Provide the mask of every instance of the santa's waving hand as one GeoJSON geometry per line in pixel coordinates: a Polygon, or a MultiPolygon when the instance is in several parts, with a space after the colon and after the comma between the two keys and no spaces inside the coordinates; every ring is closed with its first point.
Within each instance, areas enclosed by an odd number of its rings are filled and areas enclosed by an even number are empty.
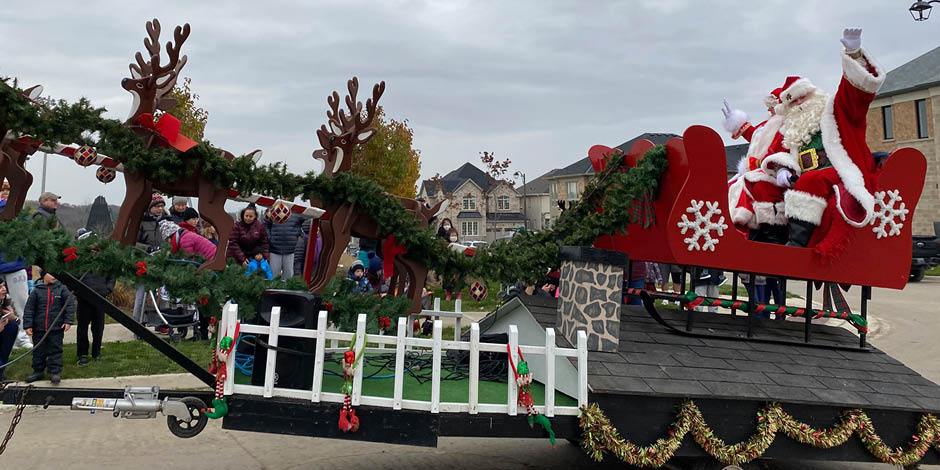
{"type": "Polygon", "coordinates": [[[785,194],[785,208],[790,230],[788,245],[806,246],[813,241],[818,252],[824,255],[836,255],[849,233],[850,226],[859,227],[867,225],[873,215],[874,201],[872,194],[875,184],[876,166],[865,140],[867,111],[886,75],[861,48],[861,29],[845,29],[841,41],[845,48],[842,54],[843,75],[836,94],[830,98],[804,78],[791,77],[783,88],[780,100],[787,114],[782,129],[785,145],[802,172],[794,187],[785,194]],[[824,219],[831,221],[828,230],[813,235],[824,219]],[[827,208],[836,209],[838,214],[831,217],[822,217],[827,208]]]}

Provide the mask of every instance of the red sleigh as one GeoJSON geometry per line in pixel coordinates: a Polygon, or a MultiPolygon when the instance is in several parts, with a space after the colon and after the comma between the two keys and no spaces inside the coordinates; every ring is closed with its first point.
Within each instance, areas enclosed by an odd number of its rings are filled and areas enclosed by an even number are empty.
{"type": "MultiPolygon", "coordinates": [[[[726,160],[723,142],[716,132],[704,126],[692,126],[686,130],[682,138],[675,138],[666,143],[668,166],[662,178],[657,198],[653,203],[656,223],[647,228],[637,224],[628,225],[626,234],[600,237],[595,246],[627,253],[635,260],[714,268],[727,271],[762,274],[793,279],[804,279],[848,285],[873,286],[900,289],[905,286],[909,277],[912,245],[911,229],[915,208],[922,192],[926,167],[925,157],[916,149],[904,148],[893,151],[879,171],[875,196],[876,215],[870,225],[855,230],[844,252],[834,260],[824,259],[811,248],[790,247],[750,241],[730,221],[727,192],[726,160]]],[[[630,167],[654,144],[648,141],[639,141],[624,157],[630,167]]]]}

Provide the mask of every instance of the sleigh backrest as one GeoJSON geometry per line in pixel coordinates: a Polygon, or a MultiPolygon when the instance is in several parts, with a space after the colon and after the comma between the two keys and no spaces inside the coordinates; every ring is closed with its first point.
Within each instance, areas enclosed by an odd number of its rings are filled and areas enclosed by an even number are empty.
{"type": "MultiPolygon", "coordinates": [[[[675,257],[666,241],[667,235],[665,222],[672,211],[679,193],[690,176],[689,165],[682,139],[675,136],[666,143],[667,157],[667,167],[661,178],[660,183],[653,205],[655,222],[646,228],[639,224],[629,224],[625,233],[602,236],[596,241],[595,246],[627,253],[631,259],[664,263],[676,263],[675,257]]],[[[628,167],[633,168],[654,145],[650,140],[637,140],[624,156],[628,167]]]]}

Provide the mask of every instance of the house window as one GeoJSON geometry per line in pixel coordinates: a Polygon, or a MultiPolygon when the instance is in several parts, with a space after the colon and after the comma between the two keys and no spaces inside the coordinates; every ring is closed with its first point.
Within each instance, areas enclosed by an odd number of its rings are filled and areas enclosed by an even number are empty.
{"type": "Polygon", "coordinates": [[[893,111],[891,105],[881,107],[882,112],[883,134],[885,140],[889,140],[894,138],[893,131],[893,111]]]}
{"type": "Polygon", "coordinates": [[[567,190],[567,200],[575,200],[579,198],[578,189],[578,184],[575,180],[570,182],[567,182],[566,186],[567,190]]]}
{"type": "Polygon", "coordinates": [[[479,236],[479,223],[476,221],[461,221],[461,235],[466,236],[479,236]]]}
{"type": "Polygon", "coordinates": [[[497,197],[497,210],[510,210],[510,200],[509,196],[505,195],[501,195],[497,197]]]}
{"type": "Polygon", "coordinates": [[[476,210],[476,199],[474,195],[469,194],[464,196],[462,201],[463,205],[463,210],[476,210]]]}
{"type": "Polygon", "coordinates": [[[927,120],[926,99],[920,99],[915,101],[915,108],[917,123],[917,134],[918,138],[927,138],[928,136],[927,120]]]}
{"type": "Polygon", "coordinates": [[[552,198],[556,197],[557,193],[557,184],[555,183],[551,183],[550,186],[550,194],[552,198]]]}

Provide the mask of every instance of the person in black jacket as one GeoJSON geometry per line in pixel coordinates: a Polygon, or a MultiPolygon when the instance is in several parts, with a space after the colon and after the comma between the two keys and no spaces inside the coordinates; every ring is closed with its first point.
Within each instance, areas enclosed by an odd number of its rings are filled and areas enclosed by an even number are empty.
{"type": "Polygon", "coordinates": [[[274,223],[266,216],[265,225],[269,239],[269,262],[274,276],[286,280],[294,276],[294,259],[297,242],[301,235],[304,218],[297,214],[292,214],[285,223],[274,223]]]}
{"type": "Polygon", "coordinates": [[[42,272],[42,282],[35,286],[27,301],[24,317],[24,329],[34,340],[32,367],[34,372],[25,380],[28,384],[42,379],[47,369],[49,371],[51,383],[56,384],[60,383],[63,364],[63,342],[64,334],[75,321],[75,300],[71,292],[50,274],[42,272]]]}
{"type": "MultiPolygon", "coordinates": [[[[98,360],[100,356],[104,329],[104,312],[86,298],[77,297],[77,335],[76,342],[77,346],[78,366],[86,366],[89,361],[89,340],[88,335],[90,326],[92,339],[91,344],[91,359],[98,360]]],[[[103,297],[107,297],[113,290],[115,282],[113,278],[107,278],[91,273],[84,275],[81,279],[88,287],[103,297]]],[[[83,228],[78,230],[77,239],[82,240],[88,237],[95,236],[93,232],[83,228]]]]}

